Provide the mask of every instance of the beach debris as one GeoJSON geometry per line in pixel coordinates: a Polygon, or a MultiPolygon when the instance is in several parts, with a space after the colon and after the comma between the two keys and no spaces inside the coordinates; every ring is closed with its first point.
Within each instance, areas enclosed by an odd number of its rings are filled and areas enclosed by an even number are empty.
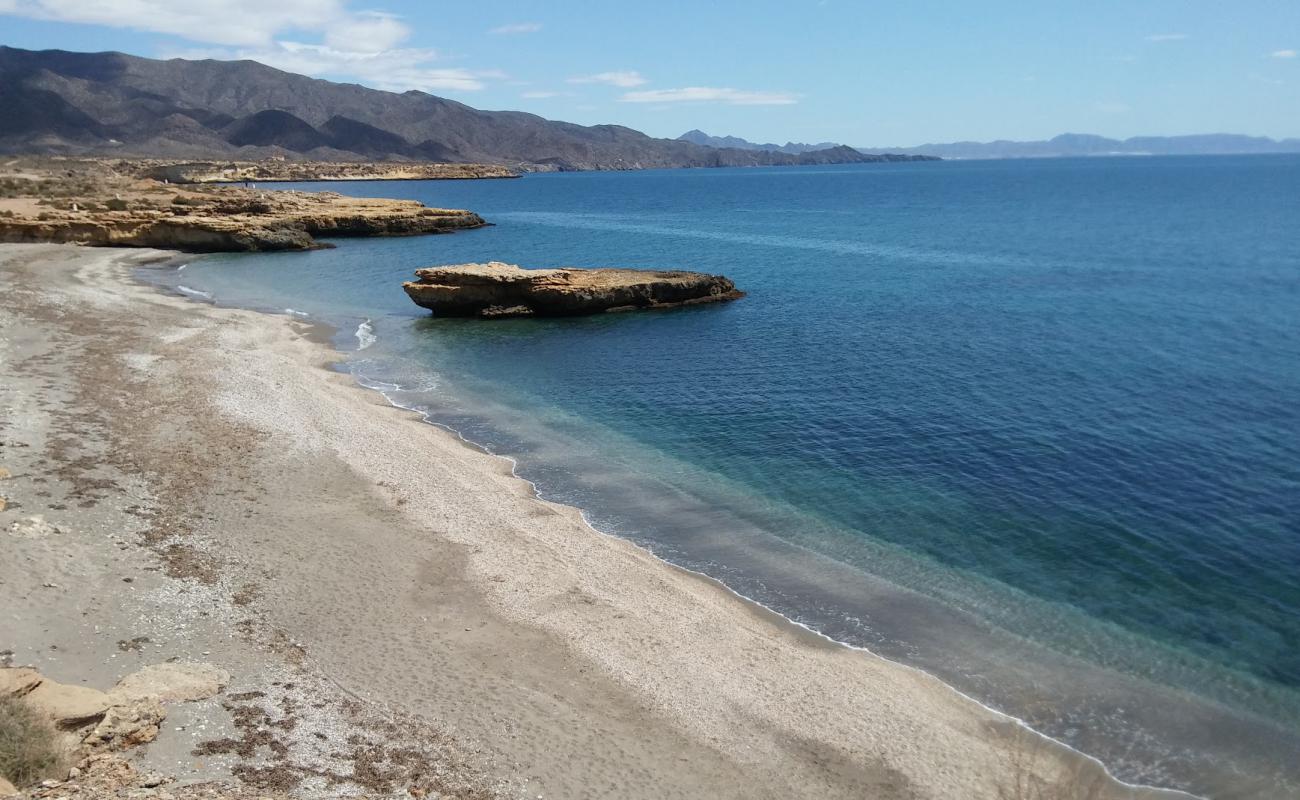
{"type": "Polygon", "coordinates": [[[51,535],[62,533],[61,529],[45,520],[43,516],[38,514],[14,521],[8,527],[9,534],[14,537],[32,539],[44,538],[51,535]]]}

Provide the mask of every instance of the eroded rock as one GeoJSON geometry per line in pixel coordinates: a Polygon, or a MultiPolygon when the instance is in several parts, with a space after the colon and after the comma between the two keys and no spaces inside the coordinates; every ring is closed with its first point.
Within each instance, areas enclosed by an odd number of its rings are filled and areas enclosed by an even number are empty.
{"type": "Polygon", "coordinates": [[[162,702],[176,702],[201,700],[214,696],[230,681],[229,673],[210,664],[191,662],[176,662],[151,665],[121,679],[117,685],[109,692],[112,702],[124,703],[152,697],[162,702]]]}
{"type": "Polygon", "coordinates": [[[0,201],[0,242],[31,243],[73,243],[97,246],[149,247],[197,252],[300,250],[321,246],[315,236],[380,236],[440,233],[486,225],[483,219],[471,211],[431,208],[413,200],[348,197],[334,192],[261,191],[233,186],[179,188],[158,181],[131,176],[129,164],[120,173],[108,162],[65,161],[60,169],[33,168],[38,179],[27,181],[26,195],[0,201]]]}
{"type": "Polygon", "coordinates": [[[33,669],[27,668],[5,668],[0,670],[0,697],[9,696],[22,696],[28,694],[40,684],[43,679],[40,673],[33,669]]]}
{"type": "Polygon", "coordinates": [[[658,309],[736,299],[745,295],[726,277],[692,272],[619,269],[582,269],[572,268],[531,270],[500,262],[490,262],[485,264],[465,264],[416,270],[417,281],[405,283],[403,287],[413,302],[441,316],[476,316],[486,318],[522,316],[566,316],[641,309],[658,309]]]}
{"type": "Polygon", "coordinates": [[[26,702],[37,711],[48,718],[57,726],[63,728],[73,728],[88,724],[103,716],[111,704],[107,693],[88,687],[62,684],[45,679],[24,695],[26,702]]]}
{"type": "Polygon", "coordinates": [[[167,711],[156,698],[139,698],[109,707],[95,728],[84,738],[83,743],[93,748],[122,749],[147,743],[156,739],[167,711]]]}

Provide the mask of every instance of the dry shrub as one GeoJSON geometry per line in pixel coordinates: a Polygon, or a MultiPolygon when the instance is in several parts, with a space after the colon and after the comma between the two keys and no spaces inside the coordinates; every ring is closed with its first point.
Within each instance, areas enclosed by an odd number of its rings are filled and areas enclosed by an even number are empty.
{"type": "Polygon", "coordinates": [[[63,754],[60,748],[56,732],[50,723],[18,697],[0,697],[0,774],[16,786],[21,788],[58,775],[63,765],[63,754]]]}

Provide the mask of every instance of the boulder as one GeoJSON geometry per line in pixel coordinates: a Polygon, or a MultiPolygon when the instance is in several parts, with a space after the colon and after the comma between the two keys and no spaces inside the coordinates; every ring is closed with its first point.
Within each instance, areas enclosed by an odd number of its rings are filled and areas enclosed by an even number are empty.
{"type": "Polygon", "coordinates": [[[418,280],[402,285],[412,301],[439,316],[463,316],[487,318],[527,316],[566,316],[641,309],[659,309],[736,299],[745,295],[726,277],[690,272],[606,268],[598,269],[527,269],[499,262],[465,264],[416,270],[418,280]]]}
{"type": "Polygon", "coordinates": [[[210,664],[187,662],[153,664],[123,678],[108,694],[112,703],[129,703],[136,700],[152,698],[164,702],[192,701],[206,699],[218,693],[229,681],[230,677],[228,673],[210,664]]]}
{"type": "Polygon", "coordinates": [[[108,694],[88,687],[61,684],[45,679],[25,695],[26,702],[34,709],[51,720],[56,726],[64,728],[76,728],[94,721],[102,717],[111,704],[108,694]]]}
{"type": "Polygon", "coordinates": [[[0,798],[6,798],[19,795],[19,792],[15,786],[2,776],[0,776],[0,798]]]}

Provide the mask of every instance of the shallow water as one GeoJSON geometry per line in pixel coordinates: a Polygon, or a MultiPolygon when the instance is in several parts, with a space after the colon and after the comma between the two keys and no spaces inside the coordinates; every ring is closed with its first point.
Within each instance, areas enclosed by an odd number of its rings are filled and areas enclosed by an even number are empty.
{"type": "Polygon", "coordinates": [[[170,279],[227,304],[302,312],[342,327],[358,378],[517,463],[545,496],[581,507],[599,529],[628,537],[828,635],[920,667],[1104,760],[1121,777],[1224,797],[1300,797],[1300,394],[1300,157],[1269,156],[1026,161],[535,175],[511,181],[328,184],[330,190],[475,209],[497,226],[448,236],[341,242],[335,251],[203,258],[170,279]],[[415,267],[487,259],[530,265],[668,267],[727,273],[750,297],[724,306],[575,320],[435,321],[409,303],[399,286],[415,267]]]}

